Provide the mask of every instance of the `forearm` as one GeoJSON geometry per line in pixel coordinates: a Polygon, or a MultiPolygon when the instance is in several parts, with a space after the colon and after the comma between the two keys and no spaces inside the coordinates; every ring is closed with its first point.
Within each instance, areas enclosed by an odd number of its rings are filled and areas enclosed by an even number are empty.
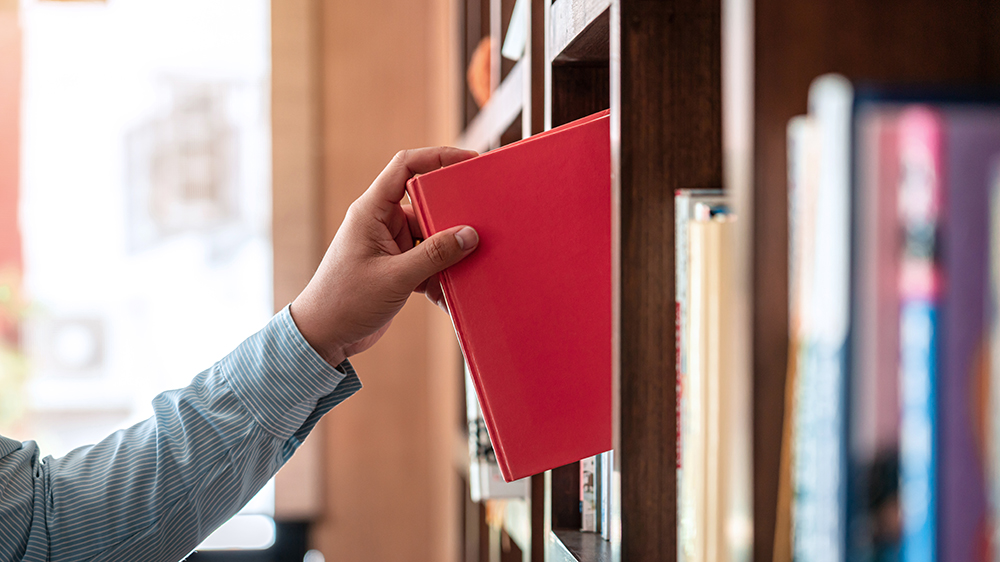
{"type": "Polygon", "coordinates": [[[284,310],[267,327],[182,389],[161,394],[154,401],[155,417],[113,435],[94,446],[77,449],[61,459],[51,459],[30,468],[34,476],[34,514],[28,542],[46,543],[52,561],[93,559],[136,560],[179,560],[251,498],[291,455],[324,413],[361,387],[347,362],[340,371],[321,360],[305,342],[284,310]]]}

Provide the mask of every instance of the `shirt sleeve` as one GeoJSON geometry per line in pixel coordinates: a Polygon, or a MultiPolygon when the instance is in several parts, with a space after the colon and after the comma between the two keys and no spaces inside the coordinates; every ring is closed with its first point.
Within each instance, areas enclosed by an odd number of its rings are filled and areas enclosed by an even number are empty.
{"type": "Polygon", "coordinates": [[[60,458],[41,458],[34,442],[22,443],[0,437],[0,561],[62,561],[105,560],[178,561],[193,550],[207,535],[238,511],[285,463],[323,415],[362,387],[348,360],[333,368],[310,347],[294,324],[287,306],[261,330],[182,389],[162,393],[153,400],[154,417],[125,430],[118,431],[95,445],[79,448],[60,458]]]}

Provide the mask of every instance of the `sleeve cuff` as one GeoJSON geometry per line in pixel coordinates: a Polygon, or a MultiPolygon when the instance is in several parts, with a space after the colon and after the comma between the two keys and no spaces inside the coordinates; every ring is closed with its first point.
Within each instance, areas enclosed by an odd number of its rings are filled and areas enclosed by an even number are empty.
{"type": "Polygon", "coordinates": [[[218,364],[236,394],[259,424],[266,430],[284,440],[295,438],[302,441],[322,415],[360,389],[361,384],[351,364],[346,360],[336,367],[331,366],[311,347],[298,330],[287,307],[276,314],[264,329],[252,336],[218,364]]]}

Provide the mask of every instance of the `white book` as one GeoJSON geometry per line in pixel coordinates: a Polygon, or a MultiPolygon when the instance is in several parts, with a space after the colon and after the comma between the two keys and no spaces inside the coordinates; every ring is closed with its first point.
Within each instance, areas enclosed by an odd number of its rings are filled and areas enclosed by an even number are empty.
{"type": "Polygon", "coordinates": [[[584,458],[580,462],[580,495],[581,517],[581,530],[588,532],[598,532],[598,523],[597,488],[598,484],[597,475],[597,456],[584,458]]]}
{"type": "Polygon", "coordinates": [[[808,299],[799,312],[805,320],[800,327],[800,345],[804,346],[799,363],[794,471],[793,559],[809,562],[841,561],[845,556],[846,526],[846,480],[842,470],[845,461],[844,408],[847,338],[850,298],[851,121],[853,92],[849,80],[837,75],[825,75],[816,79],[810,88],[809,109],[817,130],[817,156],[814,234],[811,247],[802,250],[812,253],[810,280],[808,299]]]}
{"type": "Polygon", "coordinates": [[[699,388],[693,387],[690,379],[691,365],[690,353],[692,340],[690,316],[691,302],[690,286],[692,251],[689,234],[690,224],[695,217],[696,208],[700,204],[719,206],[727,204],[728,199],[722,190],[678,190],[675,197],[675,221],[676,359],[676,383],[678,422],[677,463],[676,474],[678,501],[678,561],[699,561],[694,543],[703,533],[698,524],[699,518],[696,511],[698,468],[688,470],[689,466],[699,467],[701,457],[698,441],[702,439],[700,416],[700,401],[691,397],[699,398],[699,388]]]}

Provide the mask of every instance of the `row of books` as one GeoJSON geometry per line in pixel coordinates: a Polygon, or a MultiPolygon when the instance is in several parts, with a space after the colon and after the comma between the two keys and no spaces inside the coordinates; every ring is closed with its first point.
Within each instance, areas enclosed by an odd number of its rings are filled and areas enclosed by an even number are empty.
{"type": "Polygon", "coordinates": [[[1000,96],[982,92],[957,93],[856,87],[840,75],[818,77],[809,91],[809,114],[792,119],[788,128],[790,236],[790,395],[793,557],[802,561],[874,560],[947,561],[993,560],[997,536],[998,462],[1000,335],[997,324],[1000,283],[1000,96]]]}
{"type": "Polygon", "coordinates": [[[728,197],[720,190],[679,190],[675,196],[676,334],[677,456],[676,461],[678,501],[678,560],[690,562],[709,560],[748,560],[751,541],[748,510],[749,464],[748,451],[749,431],[741,416],[745,410],[746,393],[732,362],[733,331],[730,319],[736,288],[734,261],[735,214],[731,211],[728,197]]]}

